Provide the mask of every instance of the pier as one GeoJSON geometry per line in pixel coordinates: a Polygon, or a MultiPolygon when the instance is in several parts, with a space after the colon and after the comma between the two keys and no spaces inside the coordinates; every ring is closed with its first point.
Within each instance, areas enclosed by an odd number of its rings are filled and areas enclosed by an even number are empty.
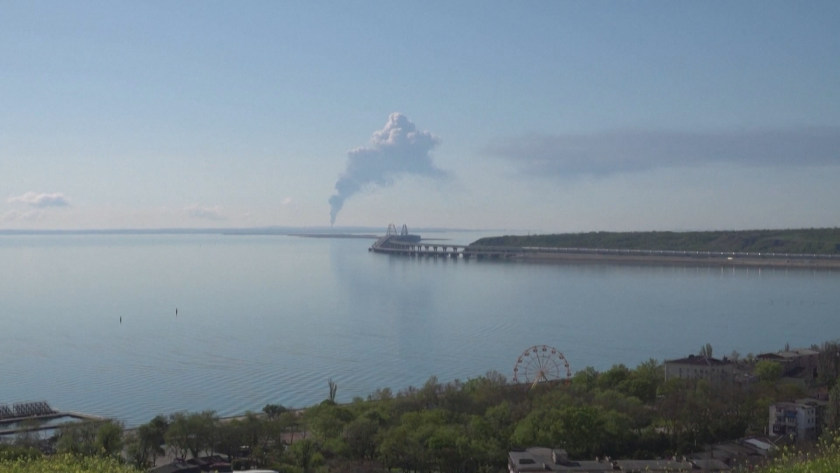
{"type": "Polygon", "coordinates": [[[63,412],[52,409],[49,404],[43,401],[38,402],[16,403],[11,407],[0,404],[0,436],[14,435],[20,432],[30,432],[57,429],[62,424],[40,424],[51,420],[63,418],[71,418],[80,421],[103,421],[107,418],[75,412],[63,412]],[[22,426],[25,423],[29,425],[22,426]]]}

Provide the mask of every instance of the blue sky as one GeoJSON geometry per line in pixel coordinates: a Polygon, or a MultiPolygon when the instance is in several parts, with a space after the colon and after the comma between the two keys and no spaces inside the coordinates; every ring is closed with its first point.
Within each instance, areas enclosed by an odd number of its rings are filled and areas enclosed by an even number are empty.
{"type": "Polygon", "coordinates": [[[110,228],[294,226],[329,225],[332,210],[338,226],[399,224],[540,231],[735,229],[840,226],[840,4],[832,2],[265,2],[32,2],[4,3],[0,25],[0,228],[110,228]],[[338,211],[329,203],[332,196],[342,197],[338,211]]]}

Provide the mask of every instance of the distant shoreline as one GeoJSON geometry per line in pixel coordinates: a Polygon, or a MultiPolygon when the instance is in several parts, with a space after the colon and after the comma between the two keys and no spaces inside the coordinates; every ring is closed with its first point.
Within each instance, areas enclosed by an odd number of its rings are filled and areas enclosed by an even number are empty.
{"type": "MultiPolygon", "coordinates": [[[[276,226],[278,227],[187,228],[162,228],[140,229],[135,228],[113,229],[0,229],[0,236],[29,236],[44,235],[49,236],[72,235],[295,235],[310,234],[314,235],[357,234],[366,234],[373,235],[385,231],[385,227],[353,226],[334,227],[320,226],[304,226],[298,227],[276,226]]],[[[411,230],[420,233],[444,233],[451,232],[468,233],[496,231],[489,229],[465,229],[438,227],[422,227],[411,230]]]]}
{"type": "Polygon", "coordinates": [[[541,248],[594,249],[629,251],[693,252],[730,253],[734,256],[771,255],[782,257],[788,255],[810,255],[814,254],[824,256],[833,255],[840,256],[840,228],[809,228],[803,229],[674,232],[666,231],[564,233],[557,234],[513,235],[480,238],[471,244],[475,246],[541,248]]]}
{"type": "Polygon", "coordinates": [[[347,239],[378,239],[382,237],[378,235],[368,234],[285,234],[285,236],[289,236],[307,238],[324,238],[347,239]]]}
{"type": "Polygon", "coordinates": [[[730,259],[722,258],[707,258],[647,255],[642,256],[563,253],[527,253],[516,257],[517,261],[558,264],[573,263],[595,264],[599,263],[641,265],[663,265],[686,266],[767,268],[840,270],[840,260],[822,260],[761,258],[739,257],[730,259]]]}

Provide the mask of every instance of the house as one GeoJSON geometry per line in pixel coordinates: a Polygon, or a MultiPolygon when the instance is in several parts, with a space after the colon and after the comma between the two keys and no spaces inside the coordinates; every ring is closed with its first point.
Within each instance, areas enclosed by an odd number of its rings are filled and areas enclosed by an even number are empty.
{"type": "Polygon", "coordinates": [[[172,463],[147,470],[147,473],[200,473],[201,471],[198,466],[181,461],[174,461],[172,463]]]}
{"type": "Polygon", "coordinates": [[[818,435],[818,425],[821,432],[821,422],[818,422],[816,400],[813,402],[777,402],[769,406],[769,430],[772,434],[792,436],[796,440],[815,440],[818,435]]]}
{"type": "Polygon", "coordinates": [[[765,464],[774,451],[781,446],[791,445],[790,439],[784,436],[773,436],[763,437],[749,437],[713,445],[704,450],[689,455],[690,459],[699,465],[704,465],[708,468],[712,468],[711,464],[704,464],[704,460],[715,460],[734,469],[749,470],[758,465],[765,464]]]}
{"type": "Polygon", "coordinates": [[[820,352],[813,349],[802,349],[787,350],[774,353],[766,353],[760,354],[755,358],[758,360],[764,360],[778,362],[782,367],[782,376],[789,377],[817,378],[818,361],[820,352]]]}
{"type": "Polygon", "coordinates": [[[725,463],[716,459],[689,460],[685,458],[677,459],[643,460],[612,460],[608,457],[585,461],[569,459],[565,450],[536,447],[509,452],[509,473],[516,473],[553,471],[573,473],[600,473],[620,471],[633,473],[680,472],[712,473],[727,472],[732,469],[725,463]]]}
{"type": "Polygon", "coordinates": [[[689,355],[688,357],[672,360],[665,360],[665,377],[666,381],[673,378],[686,379],[704,379],[712,381],[725,382],[730,382],[735,380],[735,370],[734,363],[725,357],[721,360],[716,358],[699,355],[689,355]]]}
{"type": "Polygon", "coordinates": [[[223,473],[232,471],[232,465],[220,456],[216,455],[202,457],[194,458],[187,460],[187,463],[197,466],[203,472],[210,472],[223,473]]]}

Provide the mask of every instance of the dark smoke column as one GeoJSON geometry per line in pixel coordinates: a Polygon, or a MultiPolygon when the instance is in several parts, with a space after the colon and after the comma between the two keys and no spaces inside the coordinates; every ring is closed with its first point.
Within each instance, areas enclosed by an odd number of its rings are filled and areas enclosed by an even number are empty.
{"type": "Polygon", "coordinates": [[[335,184],[336,194],[329,198],[331,209],[329,223],[333,224],[345,201],[366,187],[385,187],[393,185],[403,175],[417,175],[440,179],[446,177],[446,172],[435,166],[430,155],[431,150],[440,143],[440,139],[427,131],[417,131],[414,123],[400,113],[392,113],[384,128],[374,133],[370,141],[370,146],[357,148],[348,152],[347,165],[335,184]]]}

